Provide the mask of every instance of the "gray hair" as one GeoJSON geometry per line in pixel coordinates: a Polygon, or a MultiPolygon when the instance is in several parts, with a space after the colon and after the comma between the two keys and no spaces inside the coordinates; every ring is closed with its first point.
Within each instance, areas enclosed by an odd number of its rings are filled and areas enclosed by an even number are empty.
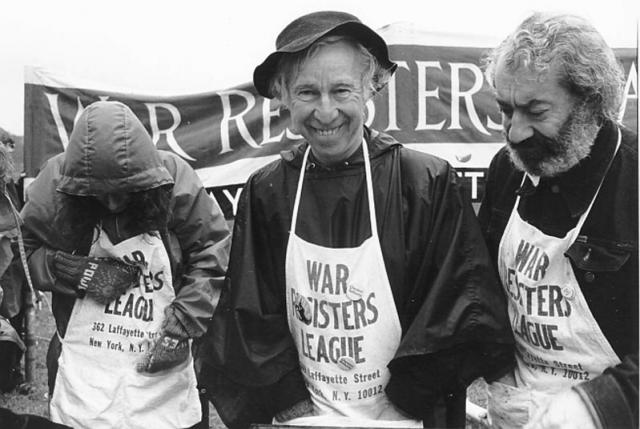
{"type": "Polygon", "coordinates": [[[585,101],[592,107],[594,113],[601,118],[616,121],[621,105],[624,82],[623,71],[613,52],[596,29],[587,21],[582,18],[571,15],[554,15],[535,13],[520,24],[518,28],[485,58],[485,75],[489,84],[495,88],[496,65],[502,59],[509,70],[515,71],[521,67],[526,67],[533,72],[544,73],[548,71],[552,64],[559,64],[564,75],[560,82],[568,91],[585,101]]]}
{"type": "Polygon", "coordinates": [[[376,58],[369,50],[356,40],[346,35],[330,35],[319,40],[303,51],[295,53],[282,55],[278,62],[277,71],[273,76],[269,84],[269,93],[285,103],[289,95],[288,92],[289,86],[298,74],[304,62],[316,54],[320,47],[330,45],[342,41],[344,41],[356,48],[361,55],[363,60],[364,70],[362,77],[362,87],[368,95],[376,94],[386,86],[392,74],[381,65],[376,58]]]}

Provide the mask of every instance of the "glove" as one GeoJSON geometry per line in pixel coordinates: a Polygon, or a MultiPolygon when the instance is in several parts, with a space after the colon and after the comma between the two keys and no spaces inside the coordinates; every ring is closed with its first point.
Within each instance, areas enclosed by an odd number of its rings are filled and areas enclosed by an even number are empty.
{"type": "Polygon", "coordinates": [[[170,305],[165,308],[164,312],[165,318],[161,326],[162,333],[181,339],[188,339],[190,336],[187,330],[184,326],[180,319],[176,316],[176,312],[180,312],[174,306],[170,305]]]}
{"type": "Polygon", "coordinates": [[[186,361],[189,356],[189,346],[188,339],[175,337],[165,333],[161,333],[157,339],[150,343],[150,346],[140,361],[136,365],[137,372],[153,373],[172,368],[186,361]]]}
{"type": "Polygon", "coordinates": [[[122,294],[130,288],[138,285],[142,271],[139,265],[130,264],[114,258],[99,258],[73,255],[62,251],[56,251],[53,262],[53,271],[57,278],[75,288],[78,296],[82,298],[85,294],[99,303],[106,304],[122,294]]]}

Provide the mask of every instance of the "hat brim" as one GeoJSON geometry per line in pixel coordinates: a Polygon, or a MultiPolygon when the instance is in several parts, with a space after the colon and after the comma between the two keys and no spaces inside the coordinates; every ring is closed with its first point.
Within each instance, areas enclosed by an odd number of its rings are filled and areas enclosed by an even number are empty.
{"type": "Polygon", "coordinates": [[[253,76],[254,85],[258,93],[262,96],[268,98],[273,98],[273,94],[270,93],[269,88],[271,80],[277,71],[279,61],[282,56],[299,52],[307,48],[322,37],[337,34],[346,35],[354,39],[360,43],[374,55],[382,67],[392,73],[396,70],[397,64],[389,59],[388,48],[386,42],[374,31],[362,23],[355,21],[350,21],[338,25],[325,31],[313,33],[303,38],[298,39],[291,43],[282,47],[268,56],[260,65],[255,68],[253,76]]]}

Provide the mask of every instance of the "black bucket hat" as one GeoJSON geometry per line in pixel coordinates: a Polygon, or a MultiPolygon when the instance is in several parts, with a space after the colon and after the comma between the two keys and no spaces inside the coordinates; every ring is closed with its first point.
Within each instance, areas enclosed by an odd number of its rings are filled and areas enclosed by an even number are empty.
{"type": "Polygon", "coordinates": [[[365,25],[356,17],[348,13],[333,11],[318,11],[298,18],[289,24],[278,36],[276,40],[276,51],[269,55],[254,71],[253,79],[254,85],[260,95],[269,98],[273,98],[269,91],[269,84],[277,69],[278,61],[282,55],[299,52],[307,48],[320,38],[332,34],[342,34],[350,36],[363,45],[378,61],[381,65],[392,74],[398,66],[389,59],[387,44],[377,33],[365,25]]]}

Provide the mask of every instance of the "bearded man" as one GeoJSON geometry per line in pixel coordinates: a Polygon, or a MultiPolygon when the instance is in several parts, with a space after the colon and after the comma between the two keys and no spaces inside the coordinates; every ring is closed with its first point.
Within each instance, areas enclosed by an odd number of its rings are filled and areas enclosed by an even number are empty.
{"type": "Polygon", "coordinates": [[[616,123],[621,104],[623,76],[614,54],[594,27],[579,17],[535,14],[523,23],[488,56],[486,75],[494,90],[500,108],[507,145],[497,153],[490,166],[484,199],[478,216],[500,276],[509,305],[509,314],[516,341],[516,367],[514,373],[490,385],[489,413],[494,427],[563,428],[638,427],[638,203],[637,136],[616,123]]]}

